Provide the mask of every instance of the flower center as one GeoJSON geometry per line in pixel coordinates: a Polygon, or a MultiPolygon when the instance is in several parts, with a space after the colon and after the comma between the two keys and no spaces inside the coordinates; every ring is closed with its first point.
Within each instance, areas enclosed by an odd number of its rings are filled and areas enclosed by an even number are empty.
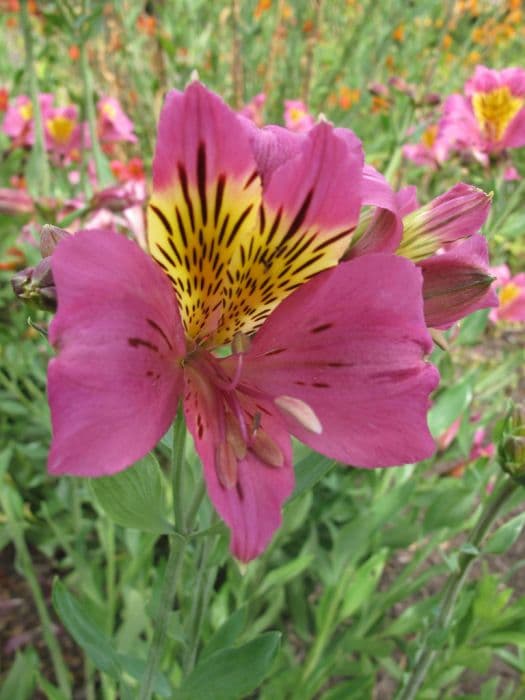
{"type": "Polygon", "coordinates": [[[27,102],[19,107],[18,111],[21,116],[25,121],[29,121],[32,117],[33,113],[32,104],[31,102],[27,102]]]}
{"type": "Polygon", "coordinates": [[[486,138],[492,141],[497,142],[502,139],[510,123],[515,116],[525,103],[523,98],[512,95],[508,86],[504,86],[488,92],[479,92],[474,94],[472,98],[472,104],[475,116],[477,120],[481,130],[486,138]]]}
{"type": "Polygon", "coordinates": [[[75,122],[67,117],[63,116],[57,116],[46,120],[46,126],[53,139],[58,143],[63,145],[69,142],[75,125],[75,122]]]}
{"type": "Polygon", "coordinates": [[[433,147],[436,141],[438,130],[437,124],[429,126],[423,133],[422,136],[422,141],[423,145],[429,148],[433,147]]]}
{"type": "Polygon", "coordinates": [[[104,103],[101,107],[101,111],[104,116],[110,121],[115,119],[117,115],[117,111],[115,106],[113,104],[109,103],[104,103]]]}
{"type": "Polygon", "coordinates": [[[293,124],[297,124],[299,121],[305,117],[306,113],[304,110],[297,108],[292,108],[289,113],[290,120],[291,120],[293,124]]]}
{"type": "Polygon", "coordinates": [[[502,288],[499,294],[499,298],[500,306],[504,306],[510,303],[516,299],[520,294],[521,290],[519,286],[512,282],[509,282],[502,288]]]}

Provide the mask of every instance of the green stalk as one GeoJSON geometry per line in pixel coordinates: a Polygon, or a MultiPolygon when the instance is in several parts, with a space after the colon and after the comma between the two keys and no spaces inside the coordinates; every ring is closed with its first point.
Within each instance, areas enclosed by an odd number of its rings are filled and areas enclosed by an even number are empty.
{"type": "Polygon", "coordinates": [[[33,154],[38,172],[36,194],[45,197],[50,197],[50,170],[46,152],[42,116],[39,100],[39,92],[33,53],[33,40],[28,10],[28,0],[21,0],[20,7],[20,13],[25,52],[25,70],[29,80],[29,90],[31,98],[33,111],[33,125],[34,137],[33,154]]]}
{"type": "Polygon", "coordinates": [[[102,151],[98,137],[96,112],[93,94],[94,94],[91,70],[89,64],[87,41],[83,38],[80,42],[80,65],[83,85],[85,113],[88,124],[91,142],[91,147],[93,155],[99,186],[103,188],[110,186],[113,181],[106,159],[102,151]]]}
{"type": "Polygon", "coordinates": [[[210,553],[212,553],[215,540],[210,537],[206,537],[201,547],[201,555],[199,567],[195,584],[195,593],[193,597],[189,623],[188,627],[189,631],[189,639],[183,664],[184,672],[187,674],[193,669],[197,654],[202,623],[206,612],[209,600],[210,586],[214,578],[211,574],[209,566],[210,553]]]}
{"type": "MultiPolygon", "coordinates": [[[[169,613],[172,609],[180,572],[182,567],[187,539],[170,536],[170,552],[165,572],[160,601],[155,618],[153,637],[139,694],[139,700],[151,700],[153,689],[154,679],[159,667],[165,643],[169,613]]],[[[186,431],[182,409],[180,405],[173,428],[174,437],[172,447],[172,476],[174,507],[177,522],[183,526],[179,529],[184,530],[184,515],[182,499],[179,498],[182,488],[186,431]]],[[[188,519],[188,528],[192,525],[188,519]]],[[[193,517],[197,514],[195,509],[193,517]]]]}
{"type": "Polygon", "coordinates": [[[71,689],[69,672],[53,630],[53,626],[46,605],[45,600],[34,569],[29,551],[27,547],[22,529],[11,504],[11,488],[1,487],[0,492],[0,502],[7,518],[7,528],[14,543],[24,576],[29,586],[41,624],[44,640],[49,650],[57,682],[62,693],[67,697],[71,697],[71,689]]]}
{"type": "Polygon", "coordinates": [[[439,652],[430,647],[431,638],[435,633],[448,627],[451,621],[456,600],[466,581],[471,566],[480,555],[475,553],[480,547],[483,539],[503,506],[515,492],[518,487],[518,483],[506,477],[501,486],[492,496],[487,503],[467,542],[470,551],[462,553],[459,558],[457,571],[451,575],[446,584],[443,600],[436,619],[431,631],[425,638],[408,681],[398,696],[397,700],[413,700],[424,681],[429,670],[439,652]]]}
{"type": "Polygon", "coordinates": [[[184,512],[183,473],[183,469],[178,466],[184,461],[184,454],[186,433],[186,429],[182,406],[179,406],[178,412],[173,426],[172,439],[171,469],[172,477],[173,512],[175,523],[175,527],[181,532],[185,532],[184,512]]]}

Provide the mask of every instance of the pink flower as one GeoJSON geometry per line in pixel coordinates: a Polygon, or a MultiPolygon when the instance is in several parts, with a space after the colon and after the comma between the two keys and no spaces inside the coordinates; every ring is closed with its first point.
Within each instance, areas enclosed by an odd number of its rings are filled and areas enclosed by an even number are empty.
{"type": "Polygon", "coordinates": [[[134,127],[133,123],[124,112],[118,100],[112,97],[106,96],[99,100],[98,105],[98,125],[99,137],[102,142],[109,143],[123,141],[127,141],[133,143],[137,143],[137,138],[134,132],[134,127]]]}
{"type": "MultiPolygon", "coordinates": [[[[33,121],[33,108],[30,97],[24,95],[20,95],[10,102],[4,117],[2,129],[13,141],[16,146],[30,146],[34,144],[33,121]]],[[[43,119],[45,120],[52,108],[53,98],[53,94],[41,93],[38,98],[43,119]]]]}
{"type": "Polygon", "coordinates": [[[525,322],[525,273],[520,273],[512,277],[509,268],[505,265],[501,265],[491,270],[496,277],[495,285],[497,289],[499,304],[497,308],[492,309],[489,316],[490,320],[496,323],[500,321],[521,322],[525,322]]]}
{"type": "Polygon", "coordinates": [[[513,181],[518,181],[522,179],[517,169],[514,166],[510,165],[505,168],[503,177],[504,181],[508,182],[513,181]]]}
{"type": "Polygon", "coordinates": [[[402,149],[404,157],[418,165],[430,166],[436,168],[443,164],[448,156],[448,148],[447,144],[438,134],[438,124],[430,124],[423,132],[421,138],[421,142],[416,144],[405,144],[402,149]]]}
{"type": "Polygon", "coordinates": [[[363,467],[389,466],[429,456],[435,448],[426,424],[429,393],[438,382],[435,369],[423,361],[432,344],[423,320],[420,273],[411,262],[391,254],[375,254],[339,264],[364,200],[388,201],[381,182],[364,181],[361,145],[352,133],[321,123],[303,136],[276,127],[258,131],[197,82],[182,93],[170,92],[161,115],[154,164],[154,192],[148,211],[148,244],[151,257],[123,236],[103,231],[84,231],[58,244],[51,260],[59,304],[49,337],[60,353],[49,365],[48,386],[53,428],[53,442],[48,465],[51,473],[97,476],[119,472],[151,450],[170,425],[182,399],[187,424],[203,464],[208,494],[232,532],[232,552],[244,562],[263,552],[281,520],[281,506],[294,489],[290,434],[335,460],[363,467]],[[230,344],[232,354],[219,356],[215,349],[230,344]]]}
{"type": "Polygon", "coordinates": [[[285,100],[284,105],[285,105],[284,118],[286,128],[297,133],[305,132],[312,128],[314,124],[314,120],[304,103],[299,100],[285,100]]]}
{"type": "Polygon", "coordinates": [[[47,149],[59,155],[64,156],[68,155],[73,149],[82,149],[82,135],[83,127],[78,120],[78,109],[74,104],[69,106],[56,108],[50,108],[44,120],[45,136],[47,149]]]}
{"type": "Polygon", "coordinates": [[[240,110],[240,114],[254,122],[257,126],[261,127],[264,123],[264,115],[263,113],[266,100],[266,93],[258,93],[240,110]]]}
{"type": "Polygon", "coordinates": [[[496,154],[507,148],[515,148],[525,145],[525,70],[518,68],[507,68],[500,71],[490,69],[481,65],[476,68],[473,78],[465,84],[464,95],[455,94],[447,98],[444,107],[444,114],[440,124],[440,137],[448,143],[451,148],[471,153],[485,165],[489,154],[496,154]]]}

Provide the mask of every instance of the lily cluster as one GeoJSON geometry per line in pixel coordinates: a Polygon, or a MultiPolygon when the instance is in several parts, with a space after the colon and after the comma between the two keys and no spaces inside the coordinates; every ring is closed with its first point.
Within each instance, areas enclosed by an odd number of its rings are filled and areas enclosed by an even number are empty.
{"type": "MultiPolygon", "coordinates": [[[[90,148],[90,139],[87,124],[79,119],[79,108],[73,104],[58,107],[54,106],[54,95],[49,93],[40,93],[39,98],[39,105],[42,116],[45,144],[49,153],[59,158],[61,162],[79,162],[82,149],[90,148]]],[[[136,142],[133,124],[123,110],[119,102],[114,98],[106,96],[100,99],[97,106],[97,134],[101,143],[109,147],[116,142],[136,142]]],[[[33,106],[30,98],[26,95],[19,95],[7,105],[1,130],[11,139],[11,148],[30,147],[34,144],[34,123],[33,106]]]]}
{"type": "Polygon", "coordinates": [[[472,157],[484,165],[488,165],[490,158],[499,156],[508,149],[525,146],[525,70],[521,68],[507,68],[498,71],[480,65],[475,68],[474,76],[465,83],[463,94],[452,94],[445,100],[440,119],[425,129],[421,144],[408,144],[404,150],[405,156],[416,163],[441,165],[451,153],[456,152],[463,156],[472,157]]]}
{"type": "Polygon", "coordinates": [[[220,98],[195,81],[184,92],[170,91],[161,114],[153,170],[153,193],[148,209],[147,253],[126,237],[103,229],[62,237],[52,254],[51,267],[59,305],[48,336],[59,353],[49,364],[48,389],[54,435],[48,465],[50,473],[96,477],[113,474],[129,466],[153,448],[170,426],[180,402],[202,464],[209,497],[231,531],[231,552],[243,562],[262,553],[281,521],[281,510],[294,485],[291,436],[340,463],[367,468],[392,466],[428,458],[435,448],[426,420],[430,394],[438,383],[438,372],[424,359],[433,347],[428,326],[446,327],[476,308],[495,305],[485,241],[478,232],[487,215],[491,200],[481,190],[461,184],[424,207],[418,207],[412,189],[394,193],[380,173],[365,164],[361,143],[351,131],[322,122],[302,134],[272,125],[261,129],[229,108],[220,98]]]}

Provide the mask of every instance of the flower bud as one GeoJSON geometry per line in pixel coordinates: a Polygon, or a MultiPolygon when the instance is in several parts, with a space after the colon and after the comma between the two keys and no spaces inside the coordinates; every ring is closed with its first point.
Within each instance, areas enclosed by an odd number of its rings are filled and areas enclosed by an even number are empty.
{"type": "Polygon", "coordinates": [[[67,230],[46,223],[41,229],[40,234],[40,251],[43,258],[51,256],[57,244],[65,238],[71,235],[67,230]]]}
{"type": "Polygon", "coordinates": [[[13,290],[16,296],[24,301],[44,310],[55,311],[57,307],[56,289],[54,283],[51,267],[51,257],[46,257],[34,267],[27,268],[19,272],[12,278],[11,282],[13,290]]]}
{"type": "Polygon", "coordinates": [[[24,190],[8,188],[0,188],[0,213],[5,214],[21,214],[33,212],[34,208],[33,200],[24,190]]]}
{"type": "Polygon", "coordinates": [[[122,212],[126,209],[139,203],[138,198],[121,186],[115,185],[104,189],[94,194],[91,200],[91,209],[96,210],[104,208],[116,213],[122,212]]]}
{"type": "Polygon", "coordinates": [[[424,206],[410,213],[403,218],[403,237],[397,253],[415,262],[423,260],[435,254],[440,248],[457,240],[470,237],[480,229],[488,216],[492,197],[476,187],[460,183],[424,206]]]}

